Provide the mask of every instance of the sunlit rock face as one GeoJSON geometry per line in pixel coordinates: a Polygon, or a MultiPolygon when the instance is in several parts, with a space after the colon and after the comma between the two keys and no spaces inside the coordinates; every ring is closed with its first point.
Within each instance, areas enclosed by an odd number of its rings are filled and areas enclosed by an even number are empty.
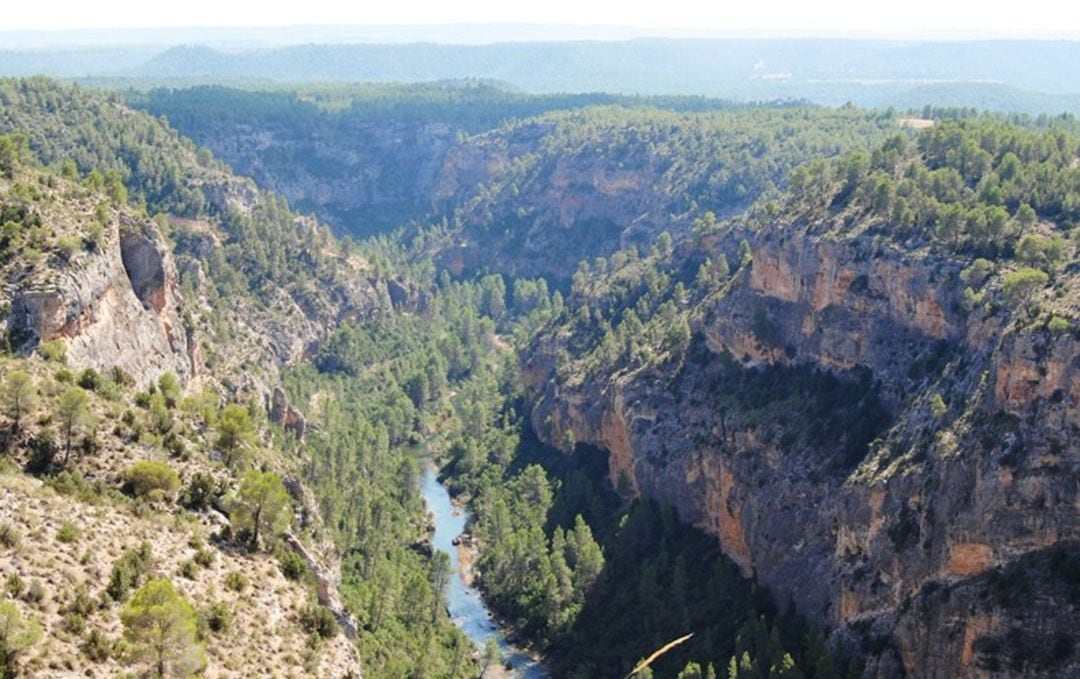
{"type": "Polygon", "coordinates": [[[833,640],[865,653],[873,676],[998,676],[1011,673],[1040,674],[1038,662],[1069,674],[1080,668],[1067,643],[1080,617],[1073,591],[1080,531],[1077,425],[1080,354],[1075,337],[1025,325],[1014,310],[966,311],[961,303],[960,263],[922,253],[877,247],[866,238],[828,239],[790,226],[698,244],[714,255],[723,250],[735,262],[734,244],[746,237],[754,263],[736,274],[728,293],[700,311],[691,348],[675,362],[607,377],[559,382],[554,373],[558,341],[537,342],[524,360],[525,383],[535,405],[531,420],[538,435],[557,447],[572,441],[607,450],[612,484],[624,492],[644,494],[674,505],[684,519],[715,535],[731,560],[768,587],[780,606],[792,601],[803,614],[837,632],[833,640]],[[948,408],[936,415],[930,402],[938,394],[948,408]]]}
{"type": "Polygon", "coordinates": [[[101,245],[92,252],[81,253],[66,267],[41,271],[35,279],[22,282],[13,297],[9,331],[19,350],[28,351],[42,343],[59,338],[65,341],[68,364],[76,368],[94,368],[102,372],[118,366],[142,385],[155,380],[166,372],[171,372],[185,382],[194,374],[193,340],[182,320],[183,303],[177,291],[177,273],[164,240],[152,222],[124,216],[111,225],[101,245]]]}

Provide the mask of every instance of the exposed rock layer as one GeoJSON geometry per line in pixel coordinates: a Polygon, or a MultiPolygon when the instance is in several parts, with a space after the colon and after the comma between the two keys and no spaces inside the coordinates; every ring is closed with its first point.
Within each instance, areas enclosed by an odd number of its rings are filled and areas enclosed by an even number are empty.
{"type": "Polygon", "coordinates": [[[156,380],[163,372],[172,372],[185,382],[196,372],[192,357],[193,342],[182,320],[182,302],[178,294],[176,271],[166,245],[152,222],[121,215],[95,250],[77,253],[67,265],[38,272],[31,280],[21,282],[13,295],[9,331],[19,350],[29,350],[41,343],[61,338],[65,342],[68,362],[76,368],[90,367],[104,371],[118,366],[141,384],[156,380]]]}
{"type": "MultiPolygon", "coordinates": [[[[1076,430],[1080,398],[1080,344],[1071,334],[1053,335],[1006,315],[962,312],[956,262],[875,247],[868,239],[828,240],[804,231],[750,234],[754,264],[736,274],[730,292],[703,311],[695,327],[697,340],[682,361],[576,385],[557,384],[553,377],[555,343],[541,343],[526,361],[526,382],[535,402],[533,428],[555,446],[569,439],[608,450],[612,484],[626,491],[646,494],[676,506],[683,518],[716,535],[728,556],[770,588],[781,606],[790,599],[807,616],[838,631],[836,642],[857,644],[870,658],[870,672],[882,676],[984,676],[1012,662],[1013,673],[1076,673],[1080,658],[1033,641],[1069,637],[1080,619],[1074,606],[999,601],[995,594],[1001,571],[1060,552],[1080,536],[1076,430]],[[813,438],[813,394],[833,378],[841,381],[829,414],[841,413],[823,437],[813,438]],[[781,378],[771,403],[751,410],[742,391],[763,375],[781,378]],[[1040,619],[1026,647],[1031,657],[1014,659],[1002,640],[1034,615],[1040,619]],[[933,394],[942,396],[948,412],[935,415],[929,403],[933,394]],[[881,418],[874,427],[865,427],[868,414],[881,418]]],[[[1030,585],[1033,590],[1051,592],[1066,586],[1058,579],[1030,585]]]]}

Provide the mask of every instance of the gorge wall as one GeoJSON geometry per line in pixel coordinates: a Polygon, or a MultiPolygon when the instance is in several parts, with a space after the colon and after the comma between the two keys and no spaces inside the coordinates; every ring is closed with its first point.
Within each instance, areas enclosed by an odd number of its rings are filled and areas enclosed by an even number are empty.
{"type": "MultiPolygon", "coordinates": [[[[874,676],[989,676],[1019,672],[1061,676],[1080,668],[1067,639],[1080,614],[1070,588],[1076,563],[1078,448],[1075,438],[1080,390],[1080,347],[1073,334],[1051,334],[1008,313],[964,311],[955,261],[874,245],[868,237],[837,241],[802,230],[778,229],[748,236],[754,261],[736,274],[728,293],[702,310],[691,347],[678,362],[571,385],[554,377],[555,342],[540,343],[525,361],[525,380],[535,402],[533,429],[555,446],[571,440],[607,449],[612,485],[673,504],[684,519],[712,533],[742,570],[770,588],[779,606],[790,600],[809,618],[841,632],[836,638],[868,655],[874,676]],[[931,405],[937,395],[945,411],[931,405]]],[[[699,244],[706,252],[734,254],[734,240],[699,244]]]]}

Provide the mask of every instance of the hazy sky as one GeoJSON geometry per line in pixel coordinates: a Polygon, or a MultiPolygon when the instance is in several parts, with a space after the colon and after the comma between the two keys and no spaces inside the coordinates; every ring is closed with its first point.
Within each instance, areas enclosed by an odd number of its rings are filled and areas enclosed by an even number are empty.
{"type": "Polygon", "coordinates": [[[519,2],[508,0],[189,0],[162,3],[152,0],[17,0],[6,3],[0,15],[0,30],[208,26],[277,26],[303,24],[431,24],[480,22],[591,24],[640,27],[651,33],[663,28],[688,28],[726,34],[748,31],[782,34],[864,34],[916,37],[996,37],[1020,35],[1080,37],[1080,2],[1066,0],[986,1],[930,0],[739,0],[647,0],[546,0],[519,2]]]}

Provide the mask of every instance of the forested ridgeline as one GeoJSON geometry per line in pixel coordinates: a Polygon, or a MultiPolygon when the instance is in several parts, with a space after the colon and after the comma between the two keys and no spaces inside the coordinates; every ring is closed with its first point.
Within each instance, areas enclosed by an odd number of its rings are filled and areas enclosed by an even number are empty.
{"type": "Polygon", "coordinates": [[[413,219],[421,224],[446,220],[470,246],[452,256],[468,267],[494,266],[506,273],[568,277],[579,258],[610,255],[622,243],[647,247],[662,229],[679,236],[690,226],[684,216],[697,206],[724,215],[743,210],[758,197],[783,186],[790,168],[810,159],[868,147],[897,126],[894,113],[808,107],[804,104],[736,105],[704,98],[523,95],[488,86],[460,84],[302,87],[269,92],[214,88],[159,90],[132,97],[154,114],[162,115],[235,168],[285,195],[293,205],[317,213],[341,234],[360,235],[391,229],[413,219]],[[567,250],[572,241],[581,252],[567,250]]]}
{"type": "Polygon", "coordinates": [[[394,83],[275,85],[245,88],[210,86],[175,88],[153,88],[144,92],[133,90],[125,94],[129,105],[168,117],[171,125],[192,139],[198,139],[217,126],[253,125],[262,126],[271,123],[295,134],[310,132],[312,126],[340,126],[343,130],[363,122],[442,123],[470,135],[491,130],[509,120],[527,118],[551,111],[606,105],[649,107],[679,111],[703,111],[741,108],[746,106],[723,100],[699,96],[637,96],[610,94],[600,92],[576,94],[532,94],[512,89],[495,81],[465,79],[407,85],[394,83]]]}

